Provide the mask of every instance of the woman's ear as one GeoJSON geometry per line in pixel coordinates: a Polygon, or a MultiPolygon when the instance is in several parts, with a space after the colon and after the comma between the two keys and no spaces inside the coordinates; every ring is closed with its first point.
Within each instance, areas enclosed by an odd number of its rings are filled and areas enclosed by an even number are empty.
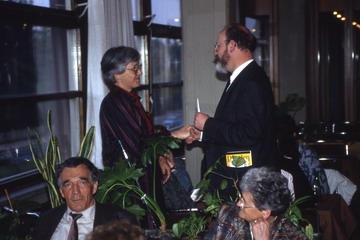
{"type": "Polygon", "coordinates": [[[121,74],[117,73],[115,73],[114,76],[115,81],[118,82],[121,78],[121,74]]]}

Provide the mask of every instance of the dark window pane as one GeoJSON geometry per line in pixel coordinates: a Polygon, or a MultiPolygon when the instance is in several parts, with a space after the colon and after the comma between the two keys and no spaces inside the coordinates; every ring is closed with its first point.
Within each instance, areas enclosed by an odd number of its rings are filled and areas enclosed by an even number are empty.
{"type": "Polygon", "coordinates": [[[49,27],[33,26],[25,24],[0,23],[0,87],[0,95],[9,96],[23,94],[38,94],[60,92],[72,90],[77,90],[77,62],[79,57],[76,47],[76,30],[70,30],[53,27],[49,27]]]}
{"type": "Polygon", "coordinates": [[[357,89],[357,99],[356,103],[357,115],[357,120],[360,121],[360,10],[356,10],[358,11],[354,11],[354,19],[356,19],[358,23],[357,24],[359,25],[353,27],[354,38],[353,43],[354,41],[354,68],[355,78],[357,89]]]}
{"type": "MultiPolygon", "coordinates": [[[[79,118],[79,100],[62,100],[60,101],[53,101],[37,103],[28,103],[1,105],[0,110],[2,116],[0,119],[0,182],[5,178],[35,168],[32,158],[27,138],[28,134],[28,128],[36,130],[40,135],[44,151],[47,145],[49,134],[46,121],[48,108],[52,110],[52,127],[54,134],[58,137],[59,144],[63,159],[70,157],[72,148],[77,148],[81,140],[78,140],[79,118]]],[[[75,155],[77,149],[75,149],[75,155]]]]}
{"type": "Polygon", "coordinates": [[[151,3],[152,10],[152,14],[156,14],[153,23],[156,23],[166,25],[177,26],[181,26],[180,11],[180,0],[152,0],[151,3]]]}
{"type": "Polygon", "coordinates": [[[52,8],[64,10],[71,10],[71,1],[59,0],[0,0],[1,1],[8,2],[12,2],[17,3],[30,5],[44,7],[48,8],[52,8]]]}
{"type": "Polygon", "coordinates": [[[259,65],[263,67],[266,73],[270,76],[270,59],[269,54],[270,56],[269,37],[269,18],[266,16],[260,16],[258,17],[246,17],[245,20],[245,24],[248,29],[253,33],[256,38],[257,42],[257,46],[254,53],[254,58],[259,65]]]}
{"type": "Polygon", "coordinates": [[[181,71],[181,44],[182,44],[181,40],[176,39],[156,38],[152,38],[152,57],[153,83],[182,82],[181,71]]]}
{"type": "Polygon", "coordinates": [[[172,87],[166,88],[154,89],[153,93],[154,107],[154,121],[156,125],[161,125],[166,126],[168,130],[172,130],[183,126],[183,99],[182,86],[177,87],[172,87]]]}
{"type": "Polygon", "coordinates": [[[319,27],[320,35],[319,33],[320,51],[319,57],[320,67],[320,95],[319,97],[321,106],[323,110],[320,120],[344,121],[344,97],[344,22],[335,17],[332,12],[324,12],[319,15],[319,27]]]}

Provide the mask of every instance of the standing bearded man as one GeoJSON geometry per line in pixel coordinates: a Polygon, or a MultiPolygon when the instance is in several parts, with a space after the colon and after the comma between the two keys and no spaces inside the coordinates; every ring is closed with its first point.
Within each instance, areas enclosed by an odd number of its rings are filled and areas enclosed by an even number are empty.
{"type": "MultiPolygon", "coordinates": [[[[197,112],[194,119],[194,126],[200,131],[199,140],[206,144],[202,168],[203,173],[212,166],[220,158],[221,167],[216,168],[217,174],[209,174],[212,189],[220,190],[221,181],[225,179],[223,176],[229,177],[239,181],[248,169],[252,167],[271,166],[276,167],[279,158],[274,131],[274,101],[270,81],[264,70],[253,60],[253,53],[256,47],[256,38],[247,28],[239,24],[227,25],[219,34],[215,46],[214,53],[217,71],[221,73],[232,73],[216,109],[214,118],[203,113],[197,112]]],[[[236,199],[237,193],[231,180],[229,186],[220,194],[222,197],[236,199]]]]}

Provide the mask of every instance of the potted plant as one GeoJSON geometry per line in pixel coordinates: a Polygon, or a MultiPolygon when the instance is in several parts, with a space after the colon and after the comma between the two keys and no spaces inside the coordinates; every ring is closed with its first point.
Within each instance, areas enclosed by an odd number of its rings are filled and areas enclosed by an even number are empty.
{"type": "Polygon", "coordinates": [[[296,226],[300,228],[305,234],[308,238],[309,240],[313,240],[314,232],[312,224],[307,220],[302,217],[302,215],[301,211],[298,206],[300,204],[311,199],[313,197],[311,196],[305,196],[295,200],[295,201],[290,204],[284,215],[296,226]]]}
{"type": "MultiPolygon", "coordinates": [[[[216,169],[221,166],[218,159],[215,163],[204,175],[200,182],[198,183],[196,187],[199,193],[202,197],[207,207],[204,210],[205,213],[209,213],[212,218],[217,218],[218,214],[223,203],[223,199],[221,199],[217,191],[210,193],[208,191],[210,183],[208,176],[210,174],[216,174],[224,178],[224,179],[220,185],[220,189],[224,189],[228,187],[228,182],[225,180],[229,180],[233,182],[231,187],[235,187],[239,193],[239,190],[237,184],[237,180],[228,177],[220,174],[216,172],[216,169]]],[[[287,217],[293,224],[301,229],[306,235],[310,240],[312,240],[314,233],[313,228],[310,222],[302,217],[302,213],[298,206],[300,204],[311,199],[313,196],[304,196],[304,197],[297,199],[291,203],[285,213],[285,217],[287,217]]],[[[240,161],[241,166],[241,159],[234,159],[234,161],[240,161]]],[[[180,226],[185,225],[183,222],[180,226]]],[[[234,199],[233,202],[238,200],[234,199]]],[[[181,230],[178,231],[181,233],[181,230]]],[[[179,226],[176,227],[179,228],[179,226]]]]}
{"type": "MultiPolygon", "coordinates": [[[[134,214],[138,220],[145,216],[147,211],[152,211],[158,219],[160,223],[159,231],[161,235],[166,235],[166,218],[161,208],[157,203],[156,196],[152,197],[146,194],[136,183],[144,174],[143,169],[138,167],[134,164],[129,165],[126,159],[119,159],[112,169],[107,167],[104,170],[102,180],[99,185],[96,197],[97,201],[102,202],[110,202],[118,205],[122,208],[134,214]],[[146,209],[143,209],[140,205],[133,202],[131,198],[136,198],[143,202],[146,209]]],[[[146,140],[145,147],[141,158],[143,165],[154,164],[159,155],[163,155],[171,149],[178,148],[179,146],[180,140],[170,136],[156,137],[156,136],[146,140]]],[[[154,171],[154,177],[156,174],[154,171]]],[[[154,188],[153,192],[156,192],[154,188]]]]}
{"type": "MultiPolygon", "coordinates": [[[[62,162],[61,158],[60,149],[57,138],[53,133],[52,129],[51,120],[51,111],[49,108],[47,118],[47,126],[50,133],[49,141],[45,151],[43,151],[41,143],[39,134],[35,130],[29,131],[28,140],[33,159],[37,168],[41,174],[44,180],[46,181],[50,200],[52,208],[54,208],[63,204],[63,200],[59,193],[57,188],[56,169],[56,165],[62,162]],[[30,136],[32,131],[34,133],[34,137],[30,136]],[[39,151],[35,150],[39,148],[39,151]]],[[[95,127],[91,126],[88,130],[81,143],[80,150],[78,156],[89,158],[91,153],[94,137],[95,127]]]]}
{"type": "Polygon", "coordinates": [[[191,240],[196,239],[200,239],[200,234],[204,232],[206,228],[208,221],[207,216],[202,215],[198,215],[193,212],[190,212],[190,214],[188,218],[181,219],[179,222],[174,224],[172,228],[173,232],[174,232],[175,236],[181,239],[186,239],[191,240]]]}

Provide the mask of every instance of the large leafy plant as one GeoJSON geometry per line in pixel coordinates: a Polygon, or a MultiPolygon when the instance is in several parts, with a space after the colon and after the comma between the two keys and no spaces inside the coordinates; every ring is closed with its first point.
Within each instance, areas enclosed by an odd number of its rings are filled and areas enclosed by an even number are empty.
{"type": "Polygon", "coordinates": [[[221,207],[225,200],[220,197],[219,190],[223,190],[228,187],[228,181],[232,182],[234,187],[237,189],[237,181],[231,178],[218,173],[217,170],[219,167],[223,167],[218,159],[215,164],[207,170],[200,182],[196,186],[197,195],[200,197],[205,204],[205,207],[200,213],[196,214],[192,212],[189,213],[189,217],[182,219],[171,227],[176,237],[180,238],[195,239],[199,237],[206,229],[207,223],[210,221],[208,220],[217,218],[221,207]],[[210,191],[210,180],[208,175],[215,174],[224,178],[220,185],[220,189],[214,191],[210,191]]]}
{"type": "Polygon", "coordinates": [[[305,196],[295,200],[295,201],[290,204],[284,215],[296,226],[300,228],[305,234],[308,238],[310,240],[312,240],[314,232],[312,224],[307,220],[302,217],[302,215],[301,211],[298,206],[300,204],[311,199],[313,197],[309,196],[305,196]]]}
{"type": "MultiPolygon", "coordinates": [[[[166,220],[161,208],[157,203],[156,196],[152,197],[146,194],[141,188],[138,183],[140,177],[144,175],[143,169],[138,167],[134,164],[129,164],[127,159],[119,159],[119,161],[114,164],[114,168],[105,168],[103,174],[103,178],[99,185],[96,197],[97,201],[102,202],[110,202],[117,205],[126,210],[134,214],[139,221],[149,211],[154,212],[160,223],[160,230],[165,233],[166,227],[166,220]],[[145,209],[132,200],[135,198],[138,199],[144,203],[145,209]]],[[[181,140],[174,138],[170,136],[166,137],[159,137],[155,136],[146,140],[144,150],[141,158],[142,162],[145,167],[149,164],[154,164],[158,157],[165,154],[171,149],[178,148],[181,140]]],[[[154,194],[156,191],[154,188],[153,190],[154,194]]],[[[156,176],[156,172],[154,172],[154,176],[156,176]]],[[[154,180],[153,185],[156,185],[154,180]]]]}
{"type": "MultiPolygon", "coordinates": [[[[153,165],[158,158],[159,156],[163,156],[167,153],[169,153],[169,149],[176,149],[180,147],[181,140],[173,137],[171,136],[160,136],[154,135],[147,139],[146,138],[144,150],[142,154],[141,159],[142,164],[146,167],[148,164],[153,165]]],[[[153,184],[152,182],[154,198],[155,202],[156,200],[156,189],[155,189],[157,184],[155,183],[156,179],[155,177],[156,175],[156,167],[153,167],[153,184]]]]}
{"type": "MultiPolygon", "coordinates": [[[[60,150],[57,137],[53,134],[52,127],[51,110],[48,110],[47,121],[47,126],[50,134],[47,146],[45,151],[43,150],[40,136],[39,135],[36,130],[29,130],[28,140],[33,159],[37,168],[41,174],[44,180],[46,181],[50,200],[52,208],[59,206],[64,203],[63,201],[57,187],[56,170],[56,165],[62,162],[60,150]],[[31,133],[35,134],[32,137],[31,133]]],[[[78,156],[89,158],[92,150],[94,137],[95,127],[91,126],[88,130],[81,143],[80,152],[79,150],[78,156]]]]}
{"type": "Polygon", "coordinates": [[[194,239],[198,238],[201,233],[205,231],[206,227],[208,221],[206,216],[202,215],[198,215],[191,211],[188,218],[181,219],[178,223],[175,223],[172,228],[172,229],[176,237],[180,238],[185,237],[188,239],[194,239]]]}
{"type": "MultiPolygon", "coordinates": [[[[228,182],[225,180],[229,180],[234,183],[230,187],[235,187],[237,192],[240,192],[237,186],[238,180],[220,174],[215,170],[222,166],[218,159],[213,166],[208,169],[204,176],[201,180],[196,187],[199,192],[199,194],[203,196],[202,198],[206,205],[204,212],[215,218],[217,217],[224,200],[220,198],[218,191],[212,192],[209,191],[210,181],[211,180],[207,177],[211,174],[215,174],[224,178],[220,186],[220,191],[228,187],[228,182]]],[[[287,217],[293,224],[301,229],[307,236],[311,240],[313,239],[313,235],[314,233],[313,228],[310,222],[302,217],[302,213],[298,206],[300,204],[306,201],[310,200],[311,196],[304,196],[304,197],[297,199],[291,203],[285,213],[285,217],[287,217]]],[[[187,225],[183,223],[176,226],[176,229],[181,235],[182,231],[186,231],[187,229],[181,230],[183,226],[187,225]]],[[[233,199],[235,200],[230,201],[237,201],[237,199],[233,199]]],[[[192,221],[192,218],[187,221],[192,221]]]]}

